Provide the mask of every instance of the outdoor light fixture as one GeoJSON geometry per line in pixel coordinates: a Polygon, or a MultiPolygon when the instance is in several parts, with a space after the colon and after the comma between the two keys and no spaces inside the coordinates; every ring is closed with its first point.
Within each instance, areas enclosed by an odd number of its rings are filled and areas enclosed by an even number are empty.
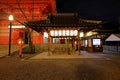
{"type": "Polygon", "coordinates": [[[73,36],[73,30],[70,30],[70,36],[73,36]]]}
{"type": "Polygon", "coordinates": [[[54,36],[54,30],[51,30],[50,33],[51,36],[54,36]]]}
{"type": "Polygon", "coordinates": [[[77,36],[78,32],[77,30],[51,30],[50,33],[51,36],[77,36]]]}
{"type": "Polygon", "coordinates": [[[63,31],[59,30],[59,36],[62,36],[62,32],[63,31]]]}
{"type": "Polygon", "coordinates": [[[13,19],[13,15],[9,15],[9,20],[12,21],[13,21],[14,17],[13,19]]]}
{"type": "Polygon", "coordinates": [[[69,30],[66,30],[66,35],[69,36],[69,30]]]}
{"type": "Polygon", "coordinates": [[[56,36],[58,36],[58,31],[56,29],[54,32],[55,37],[56,36]]]}
{"type": "Polygon", "coordinates": [[[90,32],[87,32],[87,36],[91,36],[92,34],[91,30],[90,32]]]}
{"type": "Polygon", "coordinates": [[[82,31],[80,34],[80,37],[83,37],[84,35],[84,33],[82,31]]]}
{"type": "Polygon", "coordinates": [[[8,56],[10,56],[11,52],[11,34],[12,22],[14,18],[13,19],[13,15],[9,15],[10,26],[9,37],[9,51],[8,56]]]}
{"type": "Polygon", "coordinates": [[[62,33],[63,36],[65,36],[65,32],[67,31],[63,30],[62,33]]]}
{"type": "Polygon", "coordinates": [[[48,38],[48,33],[46,32],[44,32],[44,37],[48,38]]]}
{"type": "Polygon", "coordinates": [[[74,36],[77,36],[78,32],[77,30],[74,30],[74,36]]]}

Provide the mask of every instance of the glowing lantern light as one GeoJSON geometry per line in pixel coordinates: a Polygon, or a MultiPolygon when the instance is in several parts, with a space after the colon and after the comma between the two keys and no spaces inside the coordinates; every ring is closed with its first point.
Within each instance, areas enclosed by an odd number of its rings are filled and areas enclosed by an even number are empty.
{"type": "Polygon", "coordinates": [[[91,36],[92,34],[92,32],[88,32],[87,35],[87,36],[91,36]]]}
{"type": "Polygon", "coordinates": [[[13,21],[14,17],[13,19],[13,15],[9,15],[9,20],[12,21],[13,21]]]}
{"type": "Polygon", "coordinates": [[[76,30],[74,30],[74,36],[77,36],[78,31],[76,30]]]}
{"type": "Polygon", "coordinates": [[[80,34],[80,37],[83,37],[84,35],[84,33],[82,31],[80,34]]]}
{"type": "Polygon", "coordinates": [[[66,35],[69,36],[69,30],[66,30],[66,35]]]}
{"type": "Polygon", "coordinates": [[[55,30],[55,36],[58,36],[58,32],[59,31],[55,30]]]}
{"type": "Polygon", "coordinates": [[[48,38],[48,33],[46,32],[44,32],[44,37],[48,38]]]}
{"type": "Polygon", "coordinates": [[[65,30],[63,30],[63,36],[65,36],[65,30]]]}
{"type": "Polygon", "coordinates": [[[62,36],[62,32],[63,31],[59,30],[59,36],[62,36]]]}
{"type": "Polygon", "coordinates": [[[54,30],[51,30],[50,33],[51,36],[54,36],[54,30]]]}
{"type": "Polygon", "coordinates": [[[70,30],[70,36],[73,36],[73,30],[70,30]]]}

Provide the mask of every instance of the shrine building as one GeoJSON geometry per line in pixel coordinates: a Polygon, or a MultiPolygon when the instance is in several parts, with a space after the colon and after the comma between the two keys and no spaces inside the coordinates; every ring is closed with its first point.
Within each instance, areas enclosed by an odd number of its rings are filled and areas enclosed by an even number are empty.
{"type": "Polygon", "coordinates": [[[48,44],[69,44],[73,46],[77,49],[84,49],[92,51],[102,51],[102,40],[98,33],[97,33],[96,29],[101,29],[101,24],[103,24],[103,21],[99,20],[91,20],[82,18],[81,16],[76,13],[57,13],[56,4],[55,0],[3,0],[5,1],[0,1],[0,44],[7,44],[9,43],[10,29],[10,22],[12,23],[12,25],[11,30],[12,28],[11,35],[11,43],[13,44],[17,44],[19,38],[23,38],[25,44],[29,44],[29,39],[34,45],[48,44]],[[11,21],[8,19],[9,15],[13,15],[14,19],[15,20],[11,21]]]}

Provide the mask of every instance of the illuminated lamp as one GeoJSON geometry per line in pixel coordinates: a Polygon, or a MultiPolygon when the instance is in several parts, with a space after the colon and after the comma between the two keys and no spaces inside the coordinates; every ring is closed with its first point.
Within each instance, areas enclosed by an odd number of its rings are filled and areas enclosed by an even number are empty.
{"type": "Polygon", "coordinates": [[[60,37],[61,35],[62,37],[62,31],[60,29],[58,33],[60,37]]]}
{"type": "Polygon", "coordinates": [[[9,37],[9,51],[8,56],[12,55],[11,54],[11,34],[12,22],[14,20],[13,15],[9,15],[9,17],[8,17],[10,22],[10,26],[9,37]]]}
{"type": "Polygon", "coordinates": [[[48,38],[48,33],[46,32],[44,32],[44,37],[48,38]]]}
{"type": "Polygon", "coordinates": [[[54,30],[51,30],[50,33],[51,36],[54,36],[54,30]]]}
{"type": "Polygon", "coordinates": [[[65,36],[65,30],[63,30],[63,36],[65,36]]]}
{"type": "Polygon", "coordinates": [[[73,36],[73,30],[70,30],[70,36],[73,36]]]}
{"type": "Polygon", "coordinates": [[[87,35],[87,36],[91,36],[92,34],[92,32],[88,32],[87,35]]]}
{"type": "Polygon", "coordinates": [[[84,37],[84,33],[82,32],[80,32],[80,37],[84,37]]]}
{"type": "Polygon", "coordinates": [[[66,30],[66,36],[69,36],[69,30],[66,30]]]}
{"type": "Polygon", "coordinates": [[[78,32],[77,30],[74,30],[74,36],[77,36],[78,32]]]}
{"type": "Polygon", "coordinates": [[[59,31],[55,30],[55,36],[58,36],[58,32],[59,31]]]}

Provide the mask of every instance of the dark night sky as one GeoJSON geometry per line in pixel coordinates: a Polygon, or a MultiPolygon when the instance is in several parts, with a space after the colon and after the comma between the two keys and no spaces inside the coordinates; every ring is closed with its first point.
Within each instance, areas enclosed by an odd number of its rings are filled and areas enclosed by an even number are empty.
{"type": "Polygon", "coordinates": [[[78,13],[81,17],[81,18],[97,20],[101,20],[109,22],[118,22],[118,18],[120,15],[120,0],[56,0],[57,12],[60,13],[78,13]]]}

